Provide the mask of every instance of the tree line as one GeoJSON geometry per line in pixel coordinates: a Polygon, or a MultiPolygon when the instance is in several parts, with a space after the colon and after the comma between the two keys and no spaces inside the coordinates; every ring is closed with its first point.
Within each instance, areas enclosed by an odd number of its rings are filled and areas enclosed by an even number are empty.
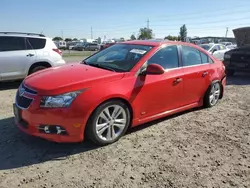
{"type": "MultiPolygon", "coordinates": [[[[146,28],[140,28],[139,33],[137,38],[134,34],[131,35],[130,40],[137,40],[135,39],[141,40],[152,39],[153,37],[153,30],[145,27],[146,28]]],[[[178,36],[173,36],[169,35],[164,38],[172,41],[185,41],[185,40],[187,36],[187,29],[185,24],[180,27],[180,31],[178,36]]],[[[72,38],[74,39],[69,38],[65,38],[66,43],[67,42],[71,41],[75,41],[78,39],[76,38],[72,38]]],[[[55,41],[57,41],[64,40],[60,37],[54,37],[53,40],[55,41]]],[[[98,36],[98,40],[99,44],[101,42],[101,38],[99,37],[98,36]]],[[[123,36],[122,38],[121,36],[120,40],[124,40],[123,36]]]]}

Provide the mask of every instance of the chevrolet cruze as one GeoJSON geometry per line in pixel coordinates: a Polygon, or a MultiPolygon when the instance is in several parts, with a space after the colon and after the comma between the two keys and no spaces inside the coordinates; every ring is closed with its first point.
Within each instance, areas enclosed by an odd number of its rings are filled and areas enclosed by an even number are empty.
{"type": "Polygon", "coordinates": [[[214,107],[223,96],[226,81],[225,68],[222,62],[216,59],[198,46],[187,43],[150,40],[141,40],[139,41],[129,41],[113,45],[89,57],[81,62],[42,70],[27,77],[22,83],[17,91],[14,105],[15,123],[20,129],[28,134],[57,142],[79,142],[87,138],[100,145],[110,144],[118,140],[130,128],[172,114],[201,106],[214,107]]]}

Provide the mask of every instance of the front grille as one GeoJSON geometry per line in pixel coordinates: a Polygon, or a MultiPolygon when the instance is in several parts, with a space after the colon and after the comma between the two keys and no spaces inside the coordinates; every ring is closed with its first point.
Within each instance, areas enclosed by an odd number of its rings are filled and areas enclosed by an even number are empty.
{"type": "Polygon", "coordinates": [[[24,96],[20,96],[19,93],[19,89],[17,92],[16,98],[16,102],[19,107],[24,108],[25,108],[25,109],[29,107],[33,100],[33,99],[28,98],[24,96]]]}
{"type": "Polygon", "coordinates": [[[28,94],[36,95],[37,93],[37,92],[29,88],[22,83],[17,91],[16,96],[16,103],[20,108],[27,109],[31,104],[33,100],[33,99],[26,96],[25,97],[25,93],[30,93],[28,94]]]}
{"type": "Polygon", "coordinates": [[[37,94],[37,92],[29,88],[23,84],[22,85],[22,86],[25,90],[25,92],[35,95],[37,94]]]}

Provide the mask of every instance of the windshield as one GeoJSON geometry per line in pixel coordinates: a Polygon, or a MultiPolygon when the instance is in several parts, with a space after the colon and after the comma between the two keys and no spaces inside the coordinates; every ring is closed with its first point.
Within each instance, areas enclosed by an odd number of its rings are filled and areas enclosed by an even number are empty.
{"type": "Polygon", "coordinates": [[[209,44],[201,44],[200,47],[201,47],[207,51],[213,46],[209,44]]]}
{"type": "Polygon", "coordinates": [[[114,70],[117,72],[127,72],[131,70],[146,53],[151,49],[152,49],[152,46],[137,45],[131,44],[116,44],[112,46],[103,50],[84,60],[83,63],[90,65],[97,65],[98,63],[98,67],[102,67],[104,66],[114,70]]]}

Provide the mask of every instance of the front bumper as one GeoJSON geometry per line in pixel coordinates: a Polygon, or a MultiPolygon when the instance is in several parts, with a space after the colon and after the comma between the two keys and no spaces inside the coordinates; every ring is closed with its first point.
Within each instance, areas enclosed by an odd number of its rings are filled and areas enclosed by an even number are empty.
{"type": "MultiPolygon", "coordinates": [[[[80,103],[77,100],[73,102],[71,106],[67,108],[56,108],[52,109],[40,108],[40,103],[41,97],[27,92],[22,95],[22,97],[32,98],[32,102],[27,106],[25,108],[16,104],[13,105],[13,108],[15,116],[15,123],[20,130],[30,135],[40,137],[51,141],[58,142],[80,142],[84,140],[84,132],[85,126],[87,122],[88,116],[88,112],[82,109],[87,109],[77,103],[80,103]],[[67,134],[47,133],[41,131],[41,126],[60,126],[66,130],[67,134]]],[[[20,97],[18,100],[19,92],[18,90],[16,98],[16,102],[20,102],[20,97]]],[[[24,107],[24,103],[20,103],[23,105],[24,107]]]]}
{"type": "Polygon", "coordinates": [[[64,143],[70,143],[79,142],[83,141],[83,136],[79,135],[81,134],[75,135],[67,136],[61,135],[63,136],[59,135],[39,133],[37,128],[36,125],[37,124],[28,124],[28,128],[26,129],[20,124],[21,123],[16,121],[16,117],[15,119],[15,123],[20,130],[25,133],[29,135],[39,137],[53,142],[64,143]]]}

